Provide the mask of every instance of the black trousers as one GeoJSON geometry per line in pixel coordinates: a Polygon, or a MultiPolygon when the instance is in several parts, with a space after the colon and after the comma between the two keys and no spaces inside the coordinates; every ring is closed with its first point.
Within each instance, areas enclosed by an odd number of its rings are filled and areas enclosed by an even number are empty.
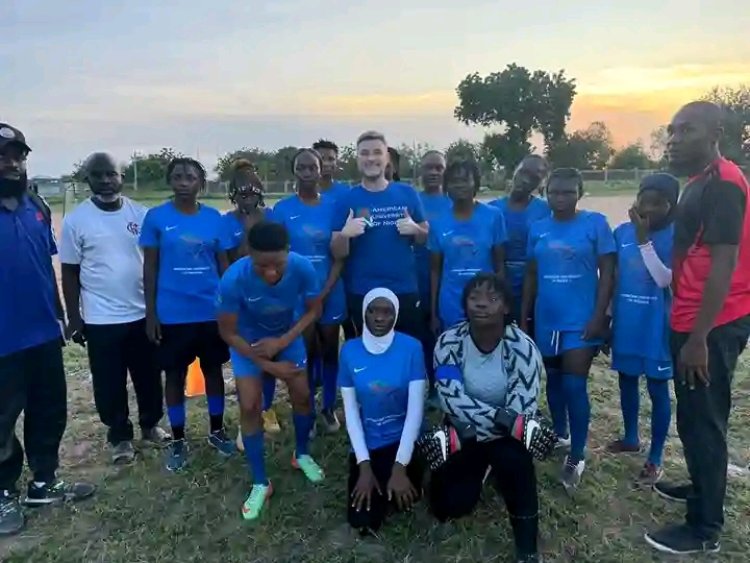
{"type": "MultiPolygon", "coordinates": [[[[395,329],[400,332],[407,334],[423,342],[425,333],[429,328],[425,321],[423,312],[420,307],[420,299],[418,293],[396,294],[399,301],[399,313],[395,329]]],[[[358,335],[362,334],[363,317],[362,308],[364,296],[359,295],[347,294],[347,306],[349,317],[355,326],[358,335]]]]}
{"type": "Polygon", "coordinates": [[[451,455],[446,463],[432,474],[429,489],[429,500],[432,512],[441,521],[462,517],[471,513],[480,499],[484,479],[488,466],[492,466],[491,480],[504,500],[508,511],[518,554],[526,555],[537,553],[538,519],[539,506],[534,463],[531,456],[521,443],[508,437],[486,442],[467,441],[461,443],[461,450],[451,455]]]}
{"type": "MultiPolygon", "coordinates": [[[[389,511],[397,510],[395,503],[387,501],[387,486],[396,457],[399,444],[397,443],[392,445],[370,451],[370,465],[383,495],[373,494],[369,511],[364,507],[359,511],[352,507],[351,498],[359,476],[359,467],[353,452],[349,457],[349,473],[347,491],[347,520],[352,527],[359,530],[366,528],[376,532],[381,527],[389,511]]],[[[421,493],[423,472],[423,466],[415,457],[407,467],[407,474],[415,489],[421,493]]]]}
{"type": "Polygon", "coordinates": [[[54,480],[59,461],[58,450],[67,423],[67,392],[62,353],[62,343],[59,338],[47,343],[14,353],[0,358],[0,490],[14,490],[23,468],[24,450],[15,433],[16,422],[22,411],[24,412],[24,443],[27,459],[35,481],[49,482],[54,480]]]}
{"type": "Polygon", "coordinates": [[[133,440],[134,436],[128,405],[127,380],[129,371],[135,392],[138,408],[139,425],[142,431],[152,429],[163,416],[163,395],[161,377],[156,348],[147,338],[144,319],[128,323],[103,325],[86,325],[85,330],[90,368],[92,374],[95,404],[101,421],[108,427],[107,439],[110,444],[133,440]]]}
{"type": "MultiPolygon", "coordinates": [[[[708,370],[711,384],[706,387],[698,382],[692,391],[677,378],[675,382],[677,430],[682,444],[692,487],[687,503],[687,522],[699,537],[708,540],[715,540],[721,532],[724,522],[723,506],[725,498],[728,457],[727,446],[727,428],[731,402],[731,385],[738,358],[746,346],[750,331],[750,315],[715,328],[708,334],[708,370]]],[[[675,366],[681,349],[690,334],[673,332],[671,336],[671,349],[675,366]]]]}

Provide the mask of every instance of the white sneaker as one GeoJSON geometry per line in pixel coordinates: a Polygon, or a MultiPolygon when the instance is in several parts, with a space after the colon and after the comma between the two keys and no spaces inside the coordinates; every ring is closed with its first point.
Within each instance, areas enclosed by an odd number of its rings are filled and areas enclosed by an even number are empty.
{"type": "Polygon", "coordinates": [[[561,473],[560,480],[568,495],[573,496],[581,481],[582,475],[585,469],[585,461],[581,460],[576,464],[571,463],[569,457],[567,455],[563,464],[561,473]]]}
{"type": "Polygon", "coordinates": [[[571,444],[571,438],[569,437],[565,438],[559,437],[558,436],[556,444],[554,449],[557,451],[569,451],[571,444]]]}

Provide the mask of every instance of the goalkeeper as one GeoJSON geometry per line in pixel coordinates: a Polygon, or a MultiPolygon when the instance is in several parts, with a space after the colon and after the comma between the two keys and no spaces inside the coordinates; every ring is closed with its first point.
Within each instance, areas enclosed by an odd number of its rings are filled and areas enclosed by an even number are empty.
{"type": "Polygon", "coordinates": [[[540,354],[532,340],[515,325],[506,325],[505,320],[511,301],[511,294],[504,281],[494,275],[481,273],[466,283],[462,300],[467,320],[451,328],[439,337],[434,356],[438,396],[449,426],[429,432],[420,438],[417,444],[433,469],[429,492],[432,511],[439,520],[461,517],[472,512],[479,499],[484,480],[488,475],[504,500],[509,514],[519,562],[537,562],[538,506],[537,484],[533,458],[545,458],[554,447],[555,435],[550,426],[536,416],[543,363],[540,354]]]}

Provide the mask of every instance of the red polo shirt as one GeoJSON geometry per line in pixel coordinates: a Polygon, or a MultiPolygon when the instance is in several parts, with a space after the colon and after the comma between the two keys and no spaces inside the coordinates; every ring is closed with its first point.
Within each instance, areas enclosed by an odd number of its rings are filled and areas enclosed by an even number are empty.
{"type": "Polygon", "coordinates": [[[706,283],[711,267],[710,246],[715,245],[737,245],[739,249],[738,262],[732,278],[728,295],[713,326],[720,326],[750,314],[750,208],[747,204],[750,187],[742,171],[733,163],[723,158],[719,158],[697,177],[691,178],[684,190],[677,207],[675,226],[674,298],[671,316],[671,326],[675,331],[688,333],[692,331],[701,303],[706,283]]]}

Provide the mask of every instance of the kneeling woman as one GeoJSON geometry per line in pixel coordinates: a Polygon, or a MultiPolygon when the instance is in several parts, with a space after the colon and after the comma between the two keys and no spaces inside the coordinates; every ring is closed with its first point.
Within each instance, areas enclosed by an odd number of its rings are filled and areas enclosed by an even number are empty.
{"type": "Polygon", "coordinates": [[[435,350],[436,382],[439,400],[451,426],[451,438],[441,442],[455,444],[457,434],[461,449],[450,454],[442,465],[433,469],[429,492],[432,511],[439,520],[460,517],[471,513],[479,500],[484,479],[489,470],[495,486],[504,499],[509,514],[519,562],[538,561],[537,544],[539,503],[533,456],[544,458],[555,444],[554,430],[536,418],[543,362],[540,353],[531,339],[515,325],[505,325],[505,317],[512,303],[512,294],[505,282],[492,274],[482,273],[470,280],[465,287],[462,300],[467,321],[454,326],[439,337],[435,350]]]}
{"type": "Polygon", "coordinates": [[[218,302],[220,334],[229,346],[240,404],[240,419],[246,458],[252,472],[253,488],[242,509],[243,518],[250,520],[257,518],[273,490],[265,472],[263,427],[261,421],[262,373],[286,382],[294,414],[295,450],[292,460],[293,467],[300,469],[311,482],[320,482],[324,473],[308,453],[309,434],[312,424],[309,389],[306,371],[306,353],[302,334],[315,320],[319,306],[317,300],[319,292],[315,271],[309,260],[288,250],[288,233],[282,225],[264,221],[253,226],[248,233],[249,256],[240,259],[228,269],[221,281],[218,302]],[[305,312],[295,323],[295,312],[301,300],[305,303],[305,312]]]}
{"type": "Polygon", "coordinates": [[[375,288],[365,295],[363,303],[363,335],[345,343],[341,351],[338,376],[346,415],[346,425],[352,448],[349,464],[348,492],[349,496],[348,523],[362,533],[376,532],[384,522],[389,502],[401,510],[409,509],[421,494],[421,469],[412,459],[414,444],[422,425],[426,379],[423,355],[420,342],[412,337],[394,331],[398,313],[399,302],[395,294],[385,288],[375,288]]]}

